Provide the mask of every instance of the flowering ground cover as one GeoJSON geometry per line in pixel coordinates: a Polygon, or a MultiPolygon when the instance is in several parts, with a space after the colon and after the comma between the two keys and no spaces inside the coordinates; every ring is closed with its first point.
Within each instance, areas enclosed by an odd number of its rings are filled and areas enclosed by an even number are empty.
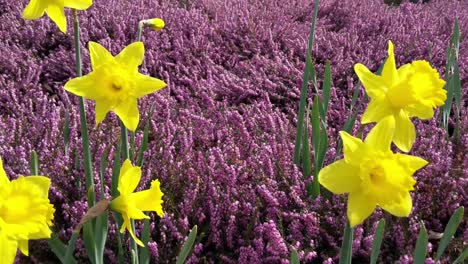
{"type": "MultiPolygon", "coordinates": [[[[251,1],[243,0],[157,1],[153,0],[103,1],[96,0],[88,10],[79,13],[84,75],[92,71],[87,41],[98,42],[115,55],[137,38],[137,25],[140,20],[156,17],[164,18],[165,26],[160,32],[146,28],[141,38],[145,47],[145,57],[139,72],[164,80],[168,86],[158,92],[139,99],[140,124],[135,133],[135,148],[130,148],[130,155],[136,157],[143,138],[143,128],[149,121],[149,139],[137,192],[150,188],[153,180],[159,180],[163,196],[164,217],[151,214],[149,251],[152,263],[174,263],[182,245],[193,226],[198,225],[198,235],[187,263],[289,263],[291,249],[297,249],[301,263],[337,263],[347,217],[345,195],[309,197],[306,188],[313,178],[304,177],[293,161],[300,90],[306,58],[307,40],[314,6],[312,1],[251,1]]],[[[388,39],[394,43],[397,67],[415,60],[427,60],[444,77],[446,65],[446,53],[456,16],[461,32],[458,58],[462,91],[459,142],[447,140],[456,127],[454,115],[450,120],[448,132],[439,125],[440,115],[437,109],[434,118],[426,121],[413,119],[418,135],[410,153],[423,158],[430,163],[414,174],[413,208],[408,218],[394,217],[378,209],[362,224],[354,228],[353,263],[368,263],[377,222],[384,217],[386,226],[380,257],[381,263],[413,263],[412,255],[422,220],[429,233],[428,256],[426,263],[432,263],[442,233],[450,217],[459,206],[468,206],[468,48],[465,37],[468,27],[468,1],[437,0],[424,4],[403,3],[392,8],[381,1],[324,0],[320,2],[312,56],[318,76],[323,76],[326,60],[331,62],[332,86],[327,121],[330,146],[325,157],[325,165],[334,163],[339,133],[347,118],[355,85],[359,81],[352,67],[359,62],[376,72],[387,56],[388,39]]],[[[30,155],[33,150],[38,153],[39,173],[50,177],[51,183],[49,198],[55,209],[52,230],[66,243],[88,209],[82,152],[78,98],[64,90],[65,83],[76,76],[71,12],[65,11],[68,18],[68,34],[62,33],[50,19],[27,21],[20,16],[28,1],[0,1],[0,154],[6,174],[13,180],[20,175],[30,175],[30,155]],[[64,141],[65,120],[69,120],[69,142],[64,141]]],[[[105,198],[111,197],[112,162],[120,136],[117,115],[111,114],[95,127],[95,102],[87,101],[88,126],[96,189],[100,189],[100,166],[103,160],[109,161],[103,172],[105,198]]],[[[18,254],[19,263],[59,263],[46,240],[30,240],[29,257],[18,254]]],[[[466,247],[468,240],[468,222],[464,217],[441,262],[450,264],[466,247]]],[[[117,227],[111,218],[104,260],[108,263],[117,263],[117,227]]],[[[82,240],[78,239],[74,256],[79,263],[87,263],[87,254],[82,240]]],[[[125,233],[123,243],[128,246],[133,240],[125,233]]],[[[362,88],[358,101],[367,101],[362,88]]],[[[356,134],[360,128],[357,121],[351,134],[356,134]]],[[[142,228],[141,222],[136,222],[137,232],[142,228]]],[[[316,92],[310,89],[309,98],[316,92]]]]}

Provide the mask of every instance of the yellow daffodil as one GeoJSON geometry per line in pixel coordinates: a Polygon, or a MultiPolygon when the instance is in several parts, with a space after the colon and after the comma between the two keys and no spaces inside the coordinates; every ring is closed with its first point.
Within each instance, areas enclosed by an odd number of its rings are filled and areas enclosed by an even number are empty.
{"type": "Polygon", "coordinates": [[[24,10],[22,15],[24,19],[32,20],[37,19],[43,16],[44,12],[48,15],[51,20],[57,25],[62,32],[66,33],[67,27],[67,23],[64,11],[64,8],[70,8],[78,10],[84,10],[88,8],[92,5],[92,0],[31,0],[24,10]]]}
{"type": "Polygon", "coordinates": [[[50,238],[51,234],[50,227],[52,224],[54,209],[48,198],[48,193],[50,186],[50,179],[43,176],[31,176],[25,177],[21,176],[17,179],[10,181],[5,172],[0,158],[0,246],[1,250],[0,259],[0,263],[11,263],[11,256],[16,256],[16,250],[18,247],[23,254],[28,255],[28,240],[33,239],[50,238]]]}
{"type": "Polygon", "coordinates": [[[446,90],[443,89],[445,82],[439,78],[438,72],[426,61],[422,60],[414,61],[410,64],[406,64],[397,69],[394,54],[394,48],[392,42],[389,40],[388,57],[383,68],[381,76],[374,74],[362,64],[356,64],[354,69],[370,98],[370,102],[362,118],[361,123],[365,124],[374,122],[378,122],[388,116],[392,116],[395,120],[396,129],[394,134],[393,141],[398,148],[405,152],[409,152],[415,140],[416,133],[415,128],[410,118],[415,117],[425,120],[432,118],[434,114],[434,108],[443,105],[446,99],[446,90]]]}
{"type": "Polygon", "coordinates": [[[321,170],[318,177],[320,183],[327,189],[336,194],[348,193],[347,214],[350,224],[353,227],[363,222],[372,213],[377,205],[395,216],[404,217],[410,214],[412,207],[412,201],[409,192],[413,190],[415,181],[412,177],[413,173],[426,165],[428,162],[418,157],[392,152],[390,147],[395,127],[395,122],[393,118],[387,117],[377,124],[369,133],[364,142],[341,130],[340,134],[343,142],[344,154],[344,159],[332,163],[321,170]]]}
{"type": "Polygon", "coordinates": [[[87,75],[70,80],[64,85],[65,90],[82,97],[96,101],[95,117],[97,126],[103,120],[109,111],[115,112],[129,130],[133,131],[137,128],[139,121],[139,113],[137,99],[154,92],[165,87],[166,83],[158,79],[138,73],[138,67],[143,62],[144,56],[144,47],[142,42],[135,42],[126,47],[115,57],[99,44],[94,42],[89,42],[90,57],[93,71],[87,75]]]}
{"type": "Polygon", "coordinates": [[[134,192],[140,181],[141,177],[141,168],[136,166],[132,166],[131,162],[127,159],[122,166],[119,177],[118,184],[118,190],[120,195],[111,201],[110,206],[111,209],[122,214],[124,222],[120,230],[122,234],[126,228],[128,230],[131,236],[136,242],[140,246],[144,247],[143,243],[135,235],[132,229],[130,219],[149,219],[149,217],[142,212],[147,211],[154,211],[161,217],[164,215],[162,205],[163,202],[162,197],[164,195],[160,189],[160,184],[159,180],[152,180],[150,189],[138,192],[134,192]]]}
{"type": "Polygon", "coordinates": [[[162,19],[158,18],[152,18],[154,19],[149,19],[144,21],[145,24],[149,26],[154,30],[158,31],[164,28],[165,24],[165,23],[162,19]]]}

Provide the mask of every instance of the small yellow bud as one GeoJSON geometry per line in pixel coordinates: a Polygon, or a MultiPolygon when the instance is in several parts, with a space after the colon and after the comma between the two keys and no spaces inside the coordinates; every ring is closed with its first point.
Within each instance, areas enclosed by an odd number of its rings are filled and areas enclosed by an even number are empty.
{"type": "Polygon", "coordinates": [[[146,25],[151,27],[154,30],[158,31],[164,28],[165,24],[165,23],[162,19],[158,18],[152,18],[154,19],[149,19],[145,21],[145,23],[146,25]]]}

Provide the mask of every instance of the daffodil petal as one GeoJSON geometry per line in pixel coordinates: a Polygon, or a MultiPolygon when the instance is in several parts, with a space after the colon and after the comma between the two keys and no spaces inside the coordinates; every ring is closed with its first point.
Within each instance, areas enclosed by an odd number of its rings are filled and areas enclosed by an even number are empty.
{"type": "Polygon", "coordinates": [[[432,106],[427,105],[423,104],[412,104],[405,108],[405,109],[408,113],[409,117],[417,117],[422,120],[427,120],[431,119],[434,115],[434,111],[432,106]]]}
{"type": "Polygon", "coordinates": [[[28,184],[37,186],[37,189],[40,190],[41,196],[42,197],[47,198],[51,183],[51,181],[49,178],[42,176],[27,176],[29,177],[24,177],[25,182],[28,184]]]}
{"type": "Polygon", "coordinates": [[[319,182],[327,189],[336,194],[340,194],[348,192],[352,192],[360,188],[361,180],[359,174],[359,168],[348,164],[343,160],[339,160],[323,168],[320,172],[318,178],[319,182]]]}
{"type": "Polygon", "coordinates": [[[92,5],[92,0],[64,0],[64,6],[70,8],[80,10],[84,10],[88,8],[92,5]]]}
{"type": "Polygon", "coordinates": [[[118,190],[120,193],[126,195],[131,193],[135,190],[139,183],[141,178],[141,168],[136,166],[128,169],[123,173],[119,176],[118,190]]]}
{"type": "Polygon", "coordinates": [[[366,91],[366,92],[372,99],[377,98],[384,96],[385,90],[385,85],[383,80],[381,76],[376,75],[370,71],[367,67],[362,64],[357,63],[354,67],[354,70],[366,91]]]}
{"type": "Polygon", "coordinates": [[[93,70],[95,70],[101,65],[113,60],[114,58],[110,52],[105,48],[103,46],[96,42],[90,41],[88,44],[89,51],[90,53],[90,57],[91,63],[93,70]]]}
{"type": "Polygon", "coordinates": [[[29,249],[28,240],[19,240],[18,243],[18,247],[21,252],[25,255],[28,256],[29,254],[29,249]]]}
{"type": "Polygon", "coordinates": [[[407,169],[410,174],[412,175],[413,173],[427,165],[429,162],[419,157],[398,153],[397,152],[397,157],[400,163],[402,163],[402,166],[407,169]]]}
{"type": "Polygon", "coordinates": [[[374,128],[373,127],[365,139],[365,143],[371,146],[375,149],[385,152],[390,150],[390,146],[392,141],[395,129],[395,121],[393,116],[388,116],[377,123],[374,128]]]}
{"type": "Polygon", "coordinates": [[[113,102],[112,101],[103,99],[104,100],[97,100],[96,103],[95,116],[96,126],[103,121],[109,111],[111,110],[113,106],[113,102]]]}
{"type": "Polygon", "coordinates": [[[139,240],[136,236],[133,231],[133,229],[131,225],[130,219],[128,216],[124,215],[123,215],[124,217],[123,218],[124,222],[120,230],[120,231],[122,234],[124,230],[127,229],[131,236],[134,240],[139,246],[144,247],[144,245],[141,240],[139,240]]]}
{"type": "Polygon", "coordinates": [[[0,187],[9,183],[10,182],[3,167],[3,163],[1,157],[0,158],[0,187]]]}
{"type": "Polygon", "coordinates": [[[357,164],[360,162],[362,155],[355,155],[356,150],[357,151],[361,151],[359,150],[362,149],[362,145],[364,144],[360,139],[352,136],[345,131],[340,131],[340,135],[343,143],[343,148],[344,158],[347,163],[352,164],[357,164]]]}
{"type": "Polygon", "coordinates": [[[40,0],[31,0],[28,5],[27,5],[23,11],[22,16],[25,19],[31,20],[33,19],[37,19],[43,16],[46,6],[44,1],[40,0]]]}
{"type": "Polygon", "coordinates": [[[397,81],[398,75],[395,59],[394,52],[394,48],[393,44],[390,40],[388,43],[388,56],[383,68],[382,73],[383,80],[384,80],[387,85],[387,86],[391,86],[393,83],[397,81]]]}
{"type": "Polygon", "coordinates": [[[139,65],[141,65],[143,61],[144,57],[144,46],[142,42],[134,42],[126,47],[116,56],[116,60],[122,64],[127,66],[130,70],[134,70],[137,71],[139,65]]]}
{"type": "Polygon", "coordinates": [[[401,110],[398,115],[394,115],[395,121],[395,131],[393,141],[397,147],[401,150],[405,152],[409,152],[410,151],[415,140],[416,134],[415,128],[413,124],[408,116],[405,111],[401,110]]]}
{"type": "Polygon", "coordinates": [[[132,197],[137,208],[143,211],[154,211],[161,217],[164,215],[162,205],[163,202],[162,197],[164,195],[160,189],[160,183],[158,180],[154,180],[151,184],[151,189],[143,191],[132,194],[132,197]]]}
{"type": "Polygon", "coordinates": [[[366,124],[374,122],[378,122],[387,116],[392,114],[392,108],[390,104],[384,95],[383,97],[374,99],[371,99],[361,119],[361,124],[366,124]]]}
{"type": "Polygon", "coordinates": [[[64,6],[59,5],[54,3],[55,4],[50,4],[46,7],[45,11],[50,18],[59,28],[62,32],[66,33],[67,29],[67,23],[64,11],[64,6]]]}
{"type": "Polygon", "coordinates": [[[130,99],[130,98],[125,101],[122,102],[114,108],[114,112],[117,114],[124,124],[126,128],[132,131],[135,131],[138,125],[139,121],[139,113],[137,101],[136,99],[130,99]]]}
{"type": "Polygon", "coordinates": [[[367,218],[371,215],[374,210],[376,205],[374,201],[362,193],[359,193],[350,193],[348,197],[347,208],[347,214],[351,227],[355,227],[355,226],[360,224],[367,218]]]}
{"type": "MultiPolygon", "coordinates": [[[[127,213],[130,218],[139,220],[140,219],[149,219],[149,216],[145,215],[139,208],[133,207],[129,207],[127,213]]],[[[131,196],[132,196],[137,193],[132,193],[131,196]]]]}
{"type": "Polygon", "coordinates": [[[397,200],[393,200],[391,203],[383,204],[379,204],[380,207],[391,214],[395,216],[402,217],[407,217],[411,213],[412,205],[412,200],[410,195],[409,192],[401,192],[398,197],[397,200]]]}
{"type": "Polygon", "coordinates": [[[148,94],[150,94],[159,90],[165,87],[166,87],[167,84],[163,81],[159,79],[148,76],[142,74],[138,74],[136,78],[136,82],[137,82],[134,93],[137,98],[140,98],[148,94]]]}
{"type": "Polygon", "coordinates": [[[64,85],[64,89],[69,92],[78,96],[81,96],[88,99],[96,100],[100,98],[101,97],[97,92],[97,85],[98,83],[93,72],[89,74],[81,77],[74,78],[70,80],[64,85]]]}
{"type": "Polygon", "coordinates": [[[0,263],[4,263],[8,264],[10,263],[14,263],[15,258],[17,253],[17,243],[15,240],[11,240],[7,238],[3,231],[0,231],[0,263]]]}

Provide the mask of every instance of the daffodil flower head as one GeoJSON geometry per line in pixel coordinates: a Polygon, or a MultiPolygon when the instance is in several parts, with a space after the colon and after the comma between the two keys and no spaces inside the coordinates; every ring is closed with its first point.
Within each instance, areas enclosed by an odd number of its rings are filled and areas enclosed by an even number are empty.
{"type": "Polygon", "coordinates": [[[22,16],[24,19],[31,20],[37,19],[43,16],[45,12],[49,17],[59,28],[62,32],[66,33],[67,29],[67,23],[64,11],[65,7],[74,9],[79,10],[84,10],[88,8],[92,5],[92,0],[30,0],[29,4],[24,8],[22,16]]]}
{"type": "Polygon", "coordinates": [[[361,64],[356,64],[354,69],[370,98],[370,102],[362,117],[361,123],[364,124],[375,122],[379,122],[387,116],[392,116],[395,120],[396,131],[392,140],[399,149],[405,152],[410,152],[416,136],[415,127],[409,118],[416,117],[425,120],[432,118],[434,114],[434,108],[443,105],[446,99],[445,81],[439,78],[439,74],[427,61],[421,60],[414,61],[410,64],[406,64],[397,69],[395,60],[393,43],[389,40],[388,57],[383,68],[382,75],[380,76],[373,73],[365,66],[361,64]]]}
{"type": "Polygon", "coordinates": [[[162,30],[165,26],[165,21],[159,18],[154,18],[152,19],[145,20],[145,24],[149,26],[154,30],[157,31],[162,30]]]}
{"type": "Polygon", "coordinates": [[[382,120],[370,131],[364,142],[343,131],[340,132],[344,149],[344,159],[339,160],[327,166],[320,171],[318,178],[319,182],[327,189],[336,194],[348,193],[347,214],[350,224],[353,227],[361,223],[372,214],[377,205],[391,214],[400,217],[405,217],[410,214],[412,207],[412,201],[409,191],[413,191],[415,182],[412,176],[419,169],[427,165],[427,161],[421,158],[404,154],[394,153],[390,150],[391,143],[395,129],[395,122],[393,118],[387,117],[382,120]]]}
{"type": "Polygon", "coordinates": [[[10,181],[5,172],[0,158],[0,244],[5,245],[5,248],[1,245],[2,250],[9,250],[0,255],[0,263],[9,263],[9,258],[12,254],[16,255],[17,246],[23,254],[28,255],[28,240],[33,239],[50,238],[51,234],[50,225],[51,227],[55,210],[47,197],[50,186],[50,179],[43,176],[31,176],[25,177],[21,176],[17,179],[10,181]],[[13,253],[9,252],[13,249],[13,253]]]}
{"type": "Polygon", "coordinates": [[[126,228],[136,243],[144,248],[142,241],[137,238],[133,231],[130,220],[133,219],[148,219],[149,217],[142,212],[147,211],[154,211],[161,217],[164,215],[162,205],[163,202],[162,197],[164,195],[160,189],[160,184],[159,180],[152,180],[150,189],[138,192],[134,192],[140,181],[141,177],[141,167],[133,166],[129,160],[127,159],[122,166],[119,176],[118,185],[119,196],[112,200],[109,207],[114,211],[119,212],[122,216],[124,221],[120,230],[122,234],[126,228]]]}
{"type": "Polygon", "coordinates": [[[133,131],[137,128],[139,121],[139,113],[137,99],[154,92],[165,87],[166,83],[158,79],[147,76],[138,72],[138,67],[143,62],[144,56],[144,47],[142,42],[135,42],[124,48],[118,55],[114,57],[103,47],[99,44],[94,42],[89,42],[89,46],[92,68],[92,72],[82,77],[75,78],[67,82],[64,87],[66,90],[76,95],[96,101],[96,108],[95,112],[96,126],[103,120],[109,111],[113,111],[121,119],[123,123],[129,130],[133,131]]]}

